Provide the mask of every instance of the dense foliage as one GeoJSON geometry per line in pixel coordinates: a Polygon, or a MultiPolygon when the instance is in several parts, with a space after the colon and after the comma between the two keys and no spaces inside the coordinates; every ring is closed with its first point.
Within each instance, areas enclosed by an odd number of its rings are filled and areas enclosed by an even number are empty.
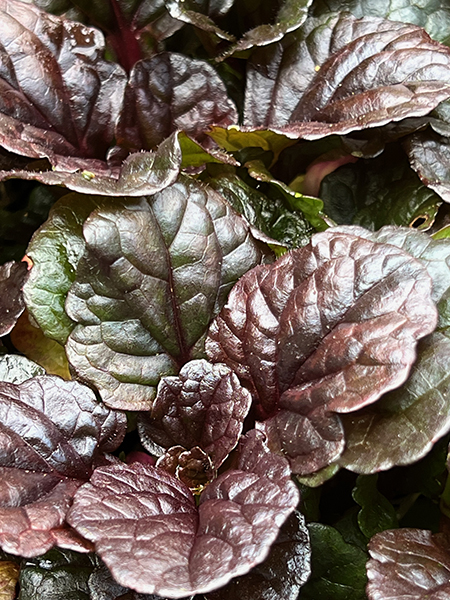
{"type": "Polygon", "coordinates": [[[280,0],[276,2],[181,0],[0,0],[0,552],[0,600],[151,600],[173,598],[204,600],[392,600],[450,597],[450,494],[448,449],[450,425],[450,3],[433,0],[413,4],[399,0],[280,0]]]}

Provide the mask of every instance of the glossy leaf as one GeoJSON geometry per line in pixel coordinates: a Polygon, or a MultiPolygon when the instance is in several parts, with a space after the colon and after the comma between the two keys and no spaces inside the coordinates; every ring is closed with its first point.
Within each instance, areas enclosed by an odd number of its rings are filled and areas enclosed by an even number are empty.
{"type": "Polygon", "coordinates": [[[5,354],[0,356],[0,381],[10,383],[19,384],[33,377],[40,375],[45,375],[45,369],[24,356],[12,354],[5,354]]]}
{"type": "Polygon", "coordinates": [[[431,40],[424,30],[414,26],[370,17],[359,20],[344,13],[327,15],[317,19],[309,18],[299,31],[284,38],[282,42],[254,52],[248,65],[245,111],[245,126],[252,128],[270,129],[296,137],[314,139],[335,133],[344,134],[348,132],[382,125],[409,117],[425,115],[450,95],[448,76],[450,65],[450,50],[431,40]]]}
{"type": "Polygon", "coordinates": [[[369,600],[395,600],[402,597],[406,597],[412,600],[425,600],[426,598],[445,599],[450,592],[450,547],[447,537],[443,534],[433,534],[429,531],[414,529],[397,529],[377,534],[370,542],[369,547],[371,558],[367,564],[367,573],[369,581],[367,591],[369,600]]]}
{"type": "Polygon", "coordinates": [[[13,328],[25,308],[23,297],[23,287],[28,277],[27,263],[8,262],[0,266],[0,336],[7,335],[13,328]]]}
{"type": "Polygon", "coordinates": [[[367,554],[355,545],[346,543],[338,531],[332,527],[318,523],[311,523],[308,527],[311,536],[312,554],[312,575],[310,579],[301,591],[302,600],[366,600],[365,591],[366,580],[365,567],[367,559],[367,554]]]}
{"type": "Polygon", "coordinates": [[[437,332],[419,343],[417,361],[414,365],[410,377],[404,386],[385,395],[379,402],[356,413],[342,417],[346,436],[346,448],[339,461],[342,466],[360,473],[371,473],[388,469],[395,465],[403,465],[410,464],[418,460],[429,452],[435,442],[450,430],[450,415],[448,362],[450,358],[450,334],[446,332],[437,332]]]}
{"type": "Polygon", "coordinates": [[[179,129],[201,141],[207,139],[204,132],[212,125],[227,126],[237,122],[237,112],[233,102],[229,99],[224,85],[214,69],[204,61],[191,59],[180,54],[166,52],[137,63],[132,70],[125,92],[124,104],[117,127],[117,144],[132,151],[154,148],[173,132],[179,129]]]}
{"type": "Polygon", "coordinates": [[[232,580],[228,585],[204,596],[205,600],[263,600],[296,600],[300,590],[310,575],[310,555],[309,534],[302,515],[296,510],[287,520],[281,528],[277,538],[271,547],[270,553],[266,560],[252,569],[248,574],[232,580]]]}
{"type": "Polygon", "coordinates": [[[198,446],[211,457],[214,468],[218,469],[230,452],[237,444],[242,431],[243,423],[251,404],[251,397],[249,392],[241,386],[237,377],[227,366],[218,364],[213,365],[204,360],[190,362],[184,365],[177,377],[164,377],[159,384],[156,398],[150,413],[141,414],[138,426],[142,442],[150,453],[160,456],[168,447],[180,445],[186,450],[198,446]]]}
{"type": "Polygon", "coordinates": [[[360,505],[361,509],[358,515],[358,524],[362,533],[369,539],[377,533],[386,529],[398,528],[398,522],[395,509],[391,503],[377,490],[377,475],[372,476],[359,476],[352,493],[353,499],[360,505]]]}
{"type": "Polygon", "coordinates": [[[415,359],[415,340],[432,331],[436,324],[436,310],[430,298],[431,279],[419,262],[393,246],[368,242],[361,237],[330,231],[314,235],[309,245],[284,256],[271,266],[260,266],[243,277],[233,289],[226,305],[211,327],[207,343],[207,350],[211,360],[224,362],[233,368],[252,393],[260,416],[267,419],[258,425],[268,436],[270,447],[289,456],[294,472],[305,474],[321,469],[342,453],[344,440],[340,419],[335,413],[352,412],[376,401],[382,394],[404,382],[415,359]]]}
{"type": "Polygon", "coordinates": [[[447,45],[450,41],[449,37],[450,19],[450,8],[439,0],[428,0],[418,3],[411,3],[400,0],[379,0],[375,3],[370,0],[315,0],[313,7],[313,14],[317,16],[335,11],[348,11],[358,18],[367,16],[382,17],[394,21],[400,21],[424,27],[432,38],[447,45]]]}
{"type": "Polygon", "coordinates": [[[160,469],[135,463],[130,466],[120,465],[96,470],[90,482],[81,488],[68,517],[69,522],[84,536],[95,542],[96,550],[121,585],[129,586],[141,593],[153,593],[179,598],[191,593],[204,593],[222,586],[233,577],[246,573],[256,564],[265,559],[280,527],[298,502],[298,492],[290,477],[287,461],[270,453],[259,435],[253,432],[242,445],[237,468],[226,472],[207,487],[200,497],[198,509],[190,492],[182,483],[160,469]]]}
{"type": "Polygon", "coordinates": [[[121,106],[126,79],[124,71],[118,66],[103,59],[104,41],[100,31],[57,17],[51,16],[32,5],[13,0],[3,0],[0,4],[0,43],[5,60],[0,80],[2,99],[0,110],[0,144],[7,150],[35,158],[46,157],[52,160],[58,156],[104,158],[114,136],[114,125],[121,106]]]}
{"type": "Polygon", "coordinates": [[[90,160],[74,161],[70,158],[60,162],[58,170],[44,171],[0,171],[0,181],[15,178],[30,180],[36,180],[47,185],[60,185],[84,194],[94,194],[106,196],[140,196],[144,194],[153,194],[174,182],[180,172],[182,158],[180,146],[176,133],[162,142],[154,152],[144,152],[132,154],[125,159],[120,167],[109,169],[104,162],[90,160]]]}
{"type": "Polygon", "coordinates": [[[175,374],[185,362],[203,355],[203,340],[210,322],[220,309],[230,288],[243,273],[270,256],[269,249],[252,237],[249,225],[213,190],[191,179],[181,178],[176,184],[151,197],[117,202],[113,207],[96,209],[85,222],[83,231],[86,243],[85,254],[78,264],[76,279],[67,296],[66,311],[70,318],[79,323],[68,339],[66,350],[70,362],[80,377],[96,386],[107,405],[134,410],[151,409],[159,379],[163,376],[175,374]]]}
{"type": "Polygon", "coordinates": [[[114,450],[122,441],[125,431],[125,416],[119,413],[113,413],[98,403],[92,391],[76,382],[66,382],[56,377],[43,376],[30,379],[19,385],[0,383],[1,478],[4,483],[0,499],[0,543],[5,551],[24,556],[33,556],[41,554],[56,544],[82,549],[83,545],[76,537],[63,529],[65,517],[77,488],[89,477],[93,463],[105,452],[114,450]]]}
{"type": "Polygon", "coordinates": [[[88,581],[94,567],[95,562],[92,555],[84,555],[74,552],[58,550],[52,550],[43,556],[24,561],[20,574],[20,600],[60,600],[64,598],[72,600],[91,600],[88,581]]]}
{"type": "Polygon", "coordinates": [[[405,145],[412,167],[417,173],[424,184],[434,191],[446,202],[450,202],[450,150],[447,138],[439,135],[428,130],[426,134],[419,132],[410,137],[405,143],[405,145]]]}

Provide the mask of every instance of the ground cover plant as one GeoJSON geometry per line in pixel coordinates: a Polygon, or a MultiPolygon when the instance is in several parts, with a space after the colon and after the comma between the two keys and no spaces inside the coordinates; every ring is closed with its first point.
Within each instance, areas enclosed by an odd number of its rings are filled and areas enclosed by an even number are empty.
{"type": "Polygon", "coordinates": [[[422,2],[346,0],[288,0],[277,2],[178,0],[33,0],[0,0],[0,575],[0,599],[146,600],[169,598],[204,600],[381,600],[450,598],[450,496],[448,447],[450,439],[450,3],[432,0],[422,2]]]}

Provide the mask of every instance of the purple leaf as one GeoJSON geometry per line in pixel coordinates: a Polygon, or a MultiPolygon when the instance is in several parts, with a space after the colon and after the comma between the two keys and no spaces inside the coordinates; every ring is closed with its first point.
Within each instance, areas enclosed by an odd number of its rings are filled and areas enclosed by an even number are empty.
{"type": "Polygon", "coordinates": [[[139,62],[133,67],[125,93],[124,103],[117,128],[117,144],[132,151],[143,149],[152,149],[176,130],[183,130],[189,135],[201,141],[209,140],[205,133],[210,125],[228,126],[237,122],[237,111],[232,101],[228,98],[225,86],[215,71],[207,62],[189,58],[180,54],[167,52],[139,62]]]}
{"type": "Polygon", "coordinates": [[[350,15],[333,13],[316,19],[310,17],[298,32],[285,37],[281,42],[255,51],[249,62],[245,106],[245,126],[251,128],[271,129],[298,138],[313,139],[332,134],[343,134],[355,130],[384,125],[391,122],[427,114],[441,102],[449,97],[450,49],[432,40],[424,30],[415,26],[372,17],[357,19],[350,15]]]}
{"type": "Polygon", "coordinates": [[[156,466],[175,476],[186,485],[195,493],[200,492],[217,474],[210,457],[198,446],[186,451],[182,446],[174,446],[158,459],[156,466]]]}
{"type": "Polygon", "coordinates": [[[160,455],[166,449],[179,444],[187,450],[199,445],[211,458],[216,470],[236,445],[241,434],[243,422],[250,407],[251,399],[250,393],[241,386],[236,375],[225,365],[217,364],[213,365],[203,360],[189,362],[184,366],[177,377],[166,377],[161,380],[153,407],[150,413],[141,414],[138,427],[143,445],[153,454],[160,455]]]}
{"type": "Polygon", "coordinates": [[[240,279],[231,292],[227,304],[211,326],[206,345],[210,360],[228,363],[252,392],[261,418],[272,418],[257,426],[268,434],[270,446],[287,453],[296,472],[306,474],[325,466],[343,451],[342,427],[339,417],[331,413],[349,413],[374,402],[384,393],[401,385],[406,379],[415,357],[416,340],[434,330],[438,314],[431,298],[432,282],[424,267],[407,253],[391,245],[374,243],[357,236],[330,231],[313,236],[309,245],[284,256],[272,265],[257,267],[240,279]]]}
{"type": "Polygon", "coordinates": [[[448,141],[448,137],[444,137],[428,130],[425,132],[418,132],[406,139],[404,144],[412,167],[425,185],[434,191],[446,202],[450,202],[450,150],[448,141]]]}
{"type": "Polygon", "coordinates": [[[102,34],[95,29],[48,14],[29,4],[14,0],[0,0],[0,46],[4,59],[0,82],[1,100],[0,107],[0,144],[8,150],[30,157],[48,157],[51,161],[58,155],[65,157],[103,158],[114,137],[114,127],[122,103],[126,77],[121,67],[103,60],[104,42],[102,34]]]}
{"type": "Polygon", "coordinates": [[[399,600],[404,598],[410,600],[446,600],[450,593],[450,546],[446,534],[433,534],[429,531],[414,529],[399,529],[386,531],[376,534],[369,543],[369,550],[371,558],[367,564],[367,573],[369,581],[367,588],[367,593],[369,600],[399,600]]]}
{"type": "Polygon", "coordinates": [[[4,484],[0,493],[0,544],[5,551],[24,556],[33,556],[44,553],[56,543],[78,549],[83,546],[78,537],[63,527],[66,514],[76,490],[89,476],[95,463],[106,452],[116,449],[122,441],[126,426],[125,416],[120,413],[114,413],[98,403],[92,390],[75,382],[66,382],[57,377],[41,376],[30,379],[19,385],[0,383],[0,463],[1,479],[4,484]]]}
{"type": "Polygon", "coordinates": [[[19,263],[11,261],[0,266],[0,336],[8,335],[25,309],[22,290],[24,285],[28,278],[27,264],[24,262],[19,263]]]}
{"type": "Polygon", "coordinates": [[[130,466],[122,465],[96,470],[89,483],[82,487],[77,494],[68,519],[78,532],[95,543],[96,550],[120,584],[142,593],[153,593],[178,598],[191,594],[211,591],[227,583],[231,578],[247,572],[255,565],[265,559],[281,525],[298,503],[298,490],[291,480],[287,460],[270,454],[259,433],[253,432],[243,442],[237,468],[222,475],[207,487],[201,495],[198,509],[188,488],[163,470],[136,463],[130,466]]]}

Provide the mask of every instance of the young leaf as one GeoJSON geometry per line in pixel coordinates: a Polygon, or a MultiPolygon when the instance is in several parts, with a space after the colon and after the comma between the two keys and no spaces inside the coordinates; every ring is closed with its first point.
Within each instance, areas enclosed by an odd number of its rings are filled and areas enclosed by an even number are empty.
{"type": "Polygon", "coordinates": [[[29,275],[27,268],[27,264],[24,262],[19,263],[11,261],[0,266],[0,336],[5,336],[11,331],[25,308],[22,291],[29,275]]]}
{"type": "Polygon", "coordinates": [[[414,529],[398,529],[379,533],[373,537],[369,544],[369,550],[371,558],[367,564],[367,573],[369,581],[367,588],[368,600],[394,600],[405,597],[414,600],[424,600],[428,598],[445,599],[450,592],[450,547],[447,536],[443,534],[433,534],[429,531],[414,529]]]}
{"type": "Polygon", "coordinates": [[[377,400],[382,394],[404,382],[415,359],[415,340],[433,331],[438,316],[431,298],[431,280],[424,267],[407,253],[393,246],[368,242],[361,237],[330,231],[313,236],[309,245],[284,256],[272,265],[257,267],[241,278],[231,292],[227,304],[211,326],[206,348],[211,360],[228,363],[251,390],[260,416],[272,418],[257,426],[268,434],[269,446],[288,455],[296,473],[307,474],[325,466],[343,451],[342,425],[336,413],[352,412],[377,400]]]}
{"type": "Polygon", "coordinates": [[[122,68],[103,59],[104,43],[103,36],[99,31],[62,18],[51,16],[32,5],[15,0],[0,0],[0,43],[5,56],[4,69],[0,77],[1,100],[0,107],[0,144],[6,149],[19,154],[36,158],[47,157],[52,161],[57,155],[77,157],[104,158],[114,136],[114,127],[122,102],[126,76],[122,68]]]}
{"type": "Polygon", "coordinates": [[[299,31],[285,37],[282,42],[255,51],[249,61],[245,105],[245,125],[250,128],[270,129],[296,137],[312,139],[336,133],[343,134],[355,130],[378,126],[410,117],[424,115],[450,96],[449,76],[450,64],[450,50],[429,38],[425,31],[418,27],[375,18],[355,19],[352,15],[336,13],[315,19],[309,18],[299,31]]]}
{"type": "Polygon", "coordinates": [[[120,115],[116,135],[118,144],[132,151],[154,148],[173,132],[179,129],[201,141],[208,140],[204,133],[210,125],[228,126],[237,122],[237,112],[233,102],[228,98],[224,84],[210,65],[204,61],[191,59],[180,54],[166,52],[136,64],[132,71],[126,88],[123,109],[120,115]]]}
{"type": "Polygon", "coordinates": [[[177,445],[190,449],[198,446],[211,457],[214,468],[218,469],[230,452],[237,444],[242,431],[243,422],[251,405],[251,394],[240,385],[238,378],[227,366],[218,364],[213,365],[204,360],[197,360],[185,364],[177,377],[164,377],[159,384],[156,398],[151,412],[140,414],[138,428],[143,445],[152,454],[161,455],[164,450],[177,445]]]}
{"type": "Polygon", "coordinates": [[[43,376],[30,379],[19,385],[0,383],[1,460],[0,464],[1,478],[4,483],[0,497],[0,543],[5,551],[24,556],[33,556],[41,554],[56,544],[80,548],[82,544],[62,528],[76,489],[89,477],[93,464],[103,452],[113,451],[121,444],[125,431],[125,416],[119,413],[113,413],[98,403],[92,391],[76,382],[65,382],[57,377],[43,376]]]}
{"type": "Polygon", "coordinates": [[[97,552],[120,584],[140,592],[180,598],[193,593],[205,593],[222,586],[232,578],[245,573],[265,559],[281,525],[298,503],[298,491],[291,480],[287,460],[269,453],[260,434],[253,432],[244,440],[236,470],[227,471],[207,487],[201,495],[198,509],[188,488],[163,470],[138,463],[102,468],[95,471],[90,482],[81,488],[68,517],[68,521],[83,535],[95,543],[97,552]]]}
{"type": "Polygon", "coordinates": [[[66,299],[66,310],[70,318],[78,324],[69,337],[66,350],[70,362],[81,378],[96,385],[107,405],[134,410],[151,409],[159,379],[163,376],[174,374],[188,361],[203,355],[203,341],[210,322],[220,309],[230,288],[243,273],[270,256],[267,247],[253,238],[249,224],[232,210],[220,195],[196,181],[183,177],[174,185],[153,196],[134,200],[123,200],[110,207],[96,209],[84,223],[86,251],[77,268],[77,275],[66,299]]]}

